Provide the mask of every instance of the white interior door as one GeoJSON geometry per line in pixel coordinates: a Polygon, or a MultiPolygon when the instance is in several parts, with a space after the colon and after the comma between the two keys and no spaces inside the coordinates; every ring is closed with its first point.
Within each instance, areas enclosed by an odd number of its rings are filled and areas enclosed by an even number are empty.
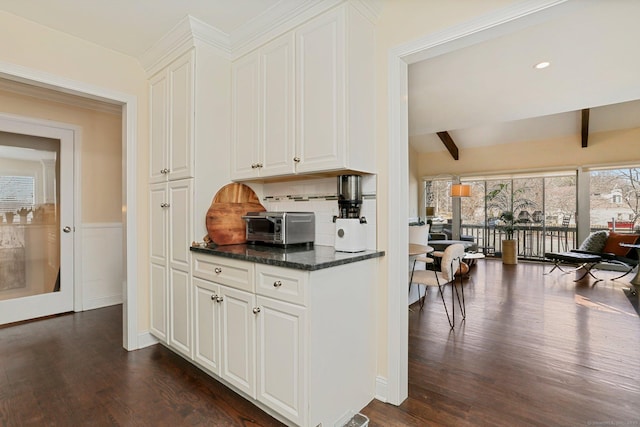
{"type": "Polygon", "coordinates": [[[0,115],[0,210],[0,325],[69,311],[73,311],[74,281],[74,130],[52,123],[13,116],[0,115]]]}

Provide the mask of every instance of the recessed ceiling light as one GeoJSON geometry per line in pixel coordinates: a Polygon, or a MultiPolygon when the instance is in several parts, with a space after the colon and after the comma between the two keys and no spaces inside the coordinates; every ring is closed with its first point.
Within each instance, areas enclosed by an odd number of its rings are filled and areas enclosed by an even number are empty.
{"type": "Polygon", "coordinates": [[[543,62],[538,63],[533,67],[537,69],[542,69],[546,68],[550,66],[550,62],[545,61],[543,62]]]}

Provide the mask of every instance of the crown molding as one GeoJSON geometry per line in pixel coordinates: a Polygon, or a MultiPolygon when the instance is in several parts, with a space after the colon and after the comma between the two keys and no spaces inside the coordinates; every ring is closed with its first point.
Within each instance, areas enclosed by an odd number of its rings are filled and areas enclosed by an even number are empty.
{"type": "Polygon", "coordinates": [[[290,30],[317,15],[345,1],[346,0],[302,0],[298,6],[292,9],[289,2],[280,2],[260,15],[256,17],[239,28],[231,34],[231,44],[234,59],[240,57],[261,45],[266,41],[270,40],[290,30]]]}
{"type": "Polygon", "coordinates": [[[227,34],[189,15],[187,15],[168,33],[141,56],[139,60],[149,76],[153,75],[165,66],[171,61],[188,49],[195,46],[195,40],[206,43],[211,46],[219,52],[221,56],[230,58],[231,54],[231,48],[229,38],[227,34]]]}
{"type": "Polygon", "coordinates": [[[195,46],[195,41],[200,41],[213,47],[222,57],[232,60],[237,59],[268,41],[291,30],[318,15],[341,4],[348,3],[352,5],[368,19],[375,23],[380,15],[383,6],[384,0],[295,0],[293,9],[291,5],[293,0],[280,2],[260,15],[245,24],[229,35],[188,14],[179,23],[140,57],[140,62],[149,76],[153,75],[186,50],[191,47],[195,46]]]}
{"type": "Polygon", "coordinates": [[[375,24],[378,20],[379,16],[381,15],[384,4],[384,0],[349,0],[351,4],[365,16],[370,21],[375,24]]]}

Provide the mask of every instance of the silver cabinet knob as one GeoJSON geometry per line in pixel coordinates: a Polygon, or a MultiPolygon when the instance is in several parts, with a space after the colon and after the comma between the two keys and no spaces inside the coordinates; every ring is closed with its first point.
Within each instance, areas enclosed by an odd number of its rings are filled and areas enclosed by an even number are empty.
{"type": "Polygon", "coordinates": [[[262,168],[263,166],[263,164],[262,163],[258,163],[257,166],[257,168],[262,168]]]}
{"type": "Polygon", "coordinates": [[[260,313],[261,310],[260,307],[254,307],[253,309],[253,313],[256,314],[260,313]]]}
{"type": "Polygon", "coordinates": [[[161,202],[160,207],[165,208],[169,207],[171,205],[167,203],[162,203],[161,202]]]}
{"type": "Polygon", "coordinates": [[[219,303],[220,303],[224,300],[223,297],[221,297],[217,296],[216,298],[216,302],[219,303]]]}
{"type": "Polygon", "coordinates": [[[218,296],[216,294],[212,294],[211,296],[211,300],[216,301],[217,301],[218,296]]]}
{"type": "Polygon", "coordinates": [[[301,161],[300,157],[294,157],[293,160],[295,163],[299,163],[301,161]]]}
{"type": "Polygon", "coordinates": [[[67,226],[66,225],[63,229],[63,232],[68,233],[72,232],[71,231],[71,227],[67,226]]]}
{"type": "Polygon", "coordinates": [[[273,284],[273,286],[276,288],[280,288],[278,287],[282,286],[282,282],[278,280],[279,281],[275,281],[273,284]]]}
{"type": "Polygon", "coordinates": [[[252,170],[253,169],[257,168],[257,164],[255,163],[254,162],[251,166],[252,170]]]}
{"type": "Polygon", "coordinates": [[[222,269],[218,267],[217,266],[214,270],[214,271],[216,274],[220,274],[222,271],[222,269]]]}

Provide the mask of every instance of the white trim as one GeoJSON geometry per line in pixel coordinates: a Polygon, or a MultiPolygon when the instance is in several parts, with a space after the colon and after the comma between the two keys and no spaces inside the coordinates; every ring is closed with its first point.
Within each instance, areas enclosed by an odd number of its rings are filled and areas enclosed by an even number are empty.
{"type": "Polygon", "coordinates": [[[152,333],[147,332],[143,332],[138,335],[138,348],[140,349],[148,347],[156,344],[160,341],[151,334],[152,333]]]}
{"type": "MultiPolygon", "coordinates": [[[[408,254],[406,223],[408,216],[408,207],[402,195],[408,195],[408,130],[406,89],[408,64],[439,54],[452,51],[481,39],[485,39],[514,29],[510,24],[517,26],[528,24],[530,20],[514,22],[521,18],[530,16],[535,20],[544,19],[553,12],[560,10],[566,12],[570,7],[559,9],[567,0],[526,0],[482,16],[476,19],[392,48],[389,53],[388,76],[388,90],[389,94],[388,109],[389,130],[388,151],[388,187],[389,191],[387,232],[388,238],[387,258],[388,262],[387,349],[388,388],[386,401],[398,405],[408,397],[408,353],[406,288],[391,285],[406,282],[406,261],[408,254]],[[471,35],[474,39],[464,39],[471,35]]],[[[571,2],[571,7],[576,6],[577,2],[571,2]]]]}
{"type": "Polygon", "coordinates": [[[75,127],[77,128],[74,132],[74,180],[73,184],[74,200],[74,250],[73,254],[74,258],[74,312],[78,312],[83,310],[82,296],[83,294],[82,284],[79,282],[82,278],[83,268],[82,260],[83,256],[83,250],[82,227],[80,227],[82,218],[82,179],[81,170],[82,159],[81,155],[82,131],[81,127],[75,127]]]}
{"type": "Polygon", "coordinates": [[[137,211],[136,188],[137,184],[136,171],[137,129],[137,96],[120,92],[18,65],[0,61],[0,77],[6,78],[67,93],[111,103],[122,105],[123,129],[123,181],[126,186],[126,191],[123,195],[123,225],[126,231],[126,276],[123,294],[124,300],[123,315],[123,346],[128,350],[138,349],[137,247],[136,224],[137,211]]]}
{"type": "Polygon", "coordinates": [[[388,395],[388,383],[386,378],[381,376],[376,376],[375,393],[375,397],[376,399],[386,403],[386,398],[388,395]]]}
{"type": "Polygon", "coordinates": [[[118,222],[109,222],[107,223],[82,223],[82,228],[85,229],[99,229],[118,228],[122,228],[122,224],[118,222]]]}

